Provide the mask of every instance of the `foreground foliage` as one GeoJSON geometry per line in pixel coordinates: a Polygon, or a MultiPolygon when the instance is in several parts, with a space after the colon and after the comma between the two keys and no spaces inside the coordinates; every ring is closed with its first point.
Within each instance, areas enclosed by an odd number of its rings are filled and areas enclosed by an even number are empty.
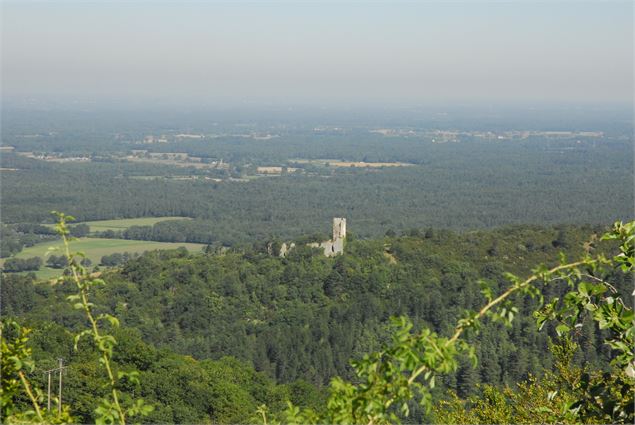
{"type": "MultiPolygon", "coordinates": [[[[115,328],[119,326],[119,320],[110,314],[104,313],[96,315],[93,311],[94,304],[89,301],[89,289],[94,286],[104,284],[103,280],[96,278],[89,274],[82,264],[83,253],[71,253],[69,243],[72,239],[66,221],[75,219],[62,213],[56,213],[58,220],[56,230],[61,237],[64,245],[64,255],[68,268],[68,279],[76,285],[77,293],[66,297],[75,309],[83,312],[89,327],[74,335],[74,347],[76,351],[81,337],[90,337],[99,354],[99,364],[103,367],[106,374],[106,384],[109,394],[101,399],[95,410],[95,424],[118,424],[125,425],[127,417],[144,416],[152,411],[153,407],[144,403],[143,399],[134,399],[124,394],[121,389],[121,382],[126,381],[138,384],[138,371],[115,370],[112,360],[114,348],[117,343],[115,337],[104,330],[103,323],[115,328]],[[124,398],[127,405],[124,407],[124,398]]],[[[15,328],[15,333],[11,339],[2,338],[2,418],[8,422],[66,423],[74,421],[69,414],[68,408],[63,410],[60,403],[58,415],[54,415],[39,406],[44,397],[38,388],[34,391],[31,384],[25,375],[25,370],[31,372],[36,367],[31,357],[31,349],[27,347],[29,329],[18,326],[14,321],[4,321],[3,327],[15,328]],[[18,392],[17,374],[23,390],[29,397],[33,410],[14,413],[14,399],[18,392]]]]}
{"type": "MultiPolygon", "coordinates": [[[[592,370],[587,366],[582,367],[575,365],[572,360],[580,346],[567,336],[560,339],[558,343],[551,345],[551,351],[556,358],[555,371],[548,371],[541,377],[530,376],[527,380],[512,386],[497,387],[490,385],[482,386],[480,395],[463,400],[450,390],[447,398],[433,408],[436,422],[452,424],[513,423],[523,424],[546,423],[564,423],[568,424],[605,422],[607,414],[611,414],[613,406],[609,403],[605,412],[590,412],[578,413],[586,389],[589,381],[598,382],[604,380],[619,391],[628,391],[628,387],[624,388],[602,371],[592,370]]],[[[611,420],[611,422],[624,422],[624,418],[611,420]]],[[[598,405],[594,399],[589,406],[598,405]]],[[[623,401],[629,401],[626,396],[623,401]]],[[[627,404],[621,407],[627,409],[627,404]]]]}
{"type": "Polygon", "coordinates": [[[0,376],[2,391],[0,397],[0,416],[4,423],[65,423],[73,421],[66,406],[57,413],[42,407],[43,395],[39,389],[31,385],[27,376],[36,367],[31,355],[31,350],[27,345],[29,338],[30,329],[23,327],[11,320],[3,320],[0,324],[0,363],[1,367],[0,376]],[[28,408],[24,410],[17,409],[15,399],[21,395],[25,395],[28,401],[28,408]]]}

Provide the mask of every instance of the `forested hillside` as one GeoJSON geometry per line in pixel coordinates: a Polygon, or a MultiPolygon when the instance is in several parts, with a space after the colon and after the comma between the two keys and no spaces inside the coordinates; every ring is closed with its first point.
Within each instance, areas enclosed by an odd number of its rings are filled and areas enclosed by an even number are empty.
{"type": "MultiPolygon", "coordinates": [[[[275,413],[284,407],[282,401],[291,397],[294,403],[320,408],[325,386],[333,376],[352,377],[349,360],[384,346],[391,332],[387,322],[391,316],[406,315],[414,321],[416,328],[427,327],[446,336],[466,309],[476,309],[484,303],[479,278],[489,281],[495,293],[504,289],[506,271],[526,276],[537,263],[553,264],[560,250],[575,258],[585,250],[611,253],[614,245],[596,240],[604,228],[572,227],[547,228],[520,226],[462,234],[429,228],[404,236],[370,240],[348,240],[345,255],[329,259],[306,247],[298,247],[286,258],[273,257],[257,246],[247,251],[189,256],[185,251],[148,253],[103,276],[108,284],[91,292],[96,311],[115,314],[124,328],[117,336],[121,342],[114,359],[119,365],[132,364],[141,371],[139,394],[158,406],[147,421],[199,422],[209,420],[226,423],[250,421],[255,406],[264,403],[275,413]]],[[[556,336],[552,327],[539,333],[531,314],[537,305],[528,296],[514,299],[520,313],[510,329],[496,323],[486,322],[474,342],[480,363],[474,370],[465,358],[458,372],[449,374],[435,391],[455,390],[462,398],[476,393],[478,384],[509,385],[553,367],[548,348],[549,336],[556,336]]],[[[53,364],[57,355],[70,359],[68,400],[81,407],[85,389],[79,384],[97,372],[84,363],[90,358],[90,350],[72,354],[70,331],[83,328],[82,312],[73,309],[65,299],[74,290],[71,282],[51,286],[34,282],[30,277],[4,276],[2,285],[3,313],[37,329],[35,357],[39,364],[53,364]]],[[[601,343],[602,334],[590,323],[585,323],[577,337],[582,347],[574,362],[604,367],[611,350],[601,343]]],[[[609,281],[624,294],[632,284],[626,276],[616,272],[609,281]]],[[[561,294],[567,287],[544,287],[545,297],[561,294]]],[[[92,412],[86,407],[72,413],[90,421],[92,412]]],[[[415,409],[413,420],[425,421],[427,417],[415,409]]]]}

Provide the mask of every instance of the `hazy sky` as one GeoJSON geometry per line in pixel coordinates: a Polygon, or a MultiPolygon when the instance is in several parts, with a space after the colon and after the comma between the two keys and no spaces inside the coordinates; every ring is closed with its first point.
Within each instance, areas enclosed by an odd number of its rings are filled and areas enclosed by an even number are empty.
{"type": "Polygon", "coordinates": [[[2,2],[2,88],[4,97],[42,96],[68,98],[116,97],[141,99],[248,100],[343,102],[513,102],[534,101],[575,102],[632,102],[633,92],[633,2],[515,1],[327,2],[252,2],[64,1],[38,2],[22,0],[2,2]]]}

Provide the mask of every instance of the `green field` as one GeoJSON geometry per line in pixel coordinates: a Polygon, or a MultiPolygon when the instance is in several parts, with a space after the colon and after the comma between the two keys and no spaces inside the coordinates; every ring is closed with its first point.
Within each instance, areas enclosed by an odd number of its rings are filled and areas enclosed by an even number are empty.
{"type": "MultiPolygon", "coordinates": [[[[140,253],[147,251],[166,249],[175,249],[179,247],[185,247],[191,252],[199,252],[206,245],[191,243],[175,243],[131,240],[117,239],[89,238],[81,238],[71,242],[71,250],[75,252],[79,251],[84,253],[92,262],[93,265],[98,265],[102,256],[117,253],[129,252],[130,253],[140,253]]],[[[45,263],[47,255],[55,255],[59,256],[63,253],[62,246],[62,242],[58,240],[39,244],[26,248],[15,256],[19,258],[41,257],[45,263]],[[49,248],[55,248],[50,251],[49,248]]],[[[48,279],[57,276],[61,274],[61,270],[44,267],[36,273],[39,279],[48,279]]]]}
{"type": "Polygon", "coordinates": [[[83,222],[81,223],[89,225],[91,232],[112,230],[115,231],[119,231],[124,230],[132,226],[151,226],[161,221],[174,220],[185,220],[190,219],[187,217],[146,217],[142,218],[124,219],[91,221],[83,222]]]}
{"type": "Polygon", "coordinates": [[[43,281],[48,281],[62,276],[62,269],[55,269],[44,266],[41,269],[35,272],[25,272],[11,273],[14,274],[21,275],[25,275],[29,273],[35,273],[38,280],[43,281]]]}
{"type": "MultiPolygon", "coordinates": [[[[122,231],[132,226],[151,226],[159,222],[171,220],[189,220],[189,217],[170,216],[166,217],[148,217],[125,219],[101,220],[96,221],[74,222],[69,223],[70,225],[83,224],[87,224],[90,228],[90,232],[101,232],[109,230],[116,231],[122,231]]],[[[54,224],[45,224],[45,225],[53,228],[54,224]]]]}

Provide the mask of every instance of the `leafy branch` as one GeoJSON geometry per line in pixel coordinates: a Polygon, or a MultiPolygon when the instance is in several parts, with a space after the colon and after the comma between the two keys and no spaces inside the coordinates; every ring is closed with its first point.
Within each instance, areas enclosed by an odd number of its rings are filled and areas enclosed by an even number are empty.
{"type": "Polygon", "coordinates": [[[10,416],[13,412],[13,397],[21,386],[27,394],[33,408],[33,412],[39,422],[44,422],[41,408],[28,380],[25,375],[24,370],[32,371],[34,368],[34,363],[31,357],[31,349],[27,347],[29,329],[19,326],[16,322],[7,320],[0,323],[0,333],[1,349],[0,362],[2,366],[2,388],[1,405],[2,417],[10,416]],[[10,341],[5,334],[5,327],[12,327],[16,334],[10,341]],[[16,374],[20,380],[15,379],[16,374]]]}
{"type": "Polygon", "coordinates": [[[109,314],[93,315],[93,304],[89,300],[88,294],[91,287],[105,284],[103,280],[90,275],[80,261],[76,261],[78,257],[84,258],[83,253],[72,253],[70,249],[70,242],[72,238],[66,222],[74,220],[74,217],[57,212],[53,212],[58,220],[55,229],[62,239],[64,246],[64,254],[68,261],[72,281],[76,284],[79,293],[66,297],[69,301],[74,303],[74,308],[83,311],[91,327],[75,335],[74,344],[76,350],[80,339],[84,336],[91,336],[100,355],[100,362],[105,368],[110,389],[110,398],[101,399],[101,405],[95,410],[98,424],[117,422],[122,425],[126,424],[126,416],[145,415],[153,410],[152,406],[144,404],[143,400],[137,400],[131,407],[126,410],[122,407],[120,393],[117,388],[119,380],[125,378],[132,382],[138,383],[138,372],[119,372],[115,375],[112,362],[113,350],[117,342],[114,336],[106,333],[100,328],[100,322],[106,322],[112,327],[119,327],[119,322],[117,318],[109,314]]]}
{"type": "Polygon", "coordinates": [[[3,319],[0,323],[0,363],[1,367],[0,376],[1,383],[0,400],[0,415],[5,423],[70,423],[74,421],[70,415],[70,411],[66,405],[57,412],[51,411],[41,406],[44,397],[42,391],[31,384],[27,375],[35,370],[35,363],[32,357],[32,350],[28,345],[31,329],[21,326],[15,321],[11,319],[3,319]],[[15,401],[21,392],[26,394],[32,410],[18,411],[15,401]]]}

